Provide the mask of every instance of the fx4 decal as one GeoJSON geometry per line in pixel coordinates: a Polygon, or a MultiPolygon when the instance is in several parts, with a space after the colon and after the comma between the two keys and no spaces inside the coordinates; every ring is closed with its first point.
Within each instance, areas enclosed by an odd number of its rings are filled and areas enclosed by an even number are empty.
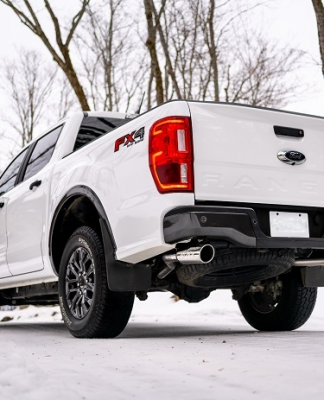
{"type": "Polygon", "coordinates": [[[116,140],[115,145],[114,152],[120,151],[119,150],[121,145],[129,147],[135,143],[136,144],[144,140],[145,128],[143,127],[131,133],[121,137],[116,140]]]}

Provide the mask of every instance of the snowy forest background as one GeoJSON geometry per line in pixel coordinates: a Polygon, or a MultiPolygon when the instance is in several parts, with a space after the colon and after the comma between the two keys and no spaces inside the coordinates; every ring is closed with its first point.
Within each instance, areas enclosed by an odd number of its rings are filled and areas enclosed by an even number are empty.
{"type": "MultiPolygon", "coordinates": [[[[183,99],[234,102],[266,107],[282,108],[295,97],[303,96],[304,91],[311,90],[299,74],[305,73],[305,66],[321,68],[321,63],[303,50],[292,47],[270,35],[257,21],[260,17],[260,9],[265,13],[275,5],[273,1],[255,0],[72,0],[68,6],[62,6],[62,2],[50,0],[0,0],[0,11],[10,8],[18,20],[42,42],[45,53],[24,45],[24,39],[11,55],[2,59],[0,65],[0,95],[7,105],[0,110],[0,172],[7,161],[44,129],[74,110],[111,110],[130,113],[135,113],[144,97],[142,112],[171,99],[183,99]]],[[[324,11],[322,0],[310,0],[309,5],[315,12],[319,29],[320,49],[324,49],[323,39],[324,11]]]]}

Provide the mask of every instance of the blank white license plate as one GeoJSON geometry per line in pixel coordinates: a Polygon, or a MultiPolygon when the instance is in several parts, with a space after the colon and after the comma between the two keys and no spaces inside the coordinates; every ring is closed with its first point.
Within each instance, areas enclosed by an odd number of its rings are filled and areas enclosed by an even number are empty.
{"type": "Polygon", "coordinates": [[[305,238],[309,237],[308,213],[302,213],[282,212],[270,211],[270,233],[271,237],[292,237],[305,238]]]}

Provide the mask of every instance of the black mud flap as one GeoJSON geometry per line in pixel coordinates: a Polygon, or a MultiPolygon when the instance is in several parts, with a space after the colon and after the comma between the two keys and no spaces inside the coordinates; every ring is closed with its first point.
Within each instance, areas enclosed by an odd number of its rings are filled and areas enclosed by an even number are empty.
{"type": "Polygon", "coordinates": [[[105,255],[107,275],[108,285],[109,289],[113,291],[123,292],[124,291],[144,291],[149,289],[151,285],[151,267],[141,263],[135,264],[131,264],[115,260],[115,249],[106,224],[103,219],[99,219],[103,241],[105,255]]]}
{"type": "Polygon", "coordinates": [[[303,285],[306,287],[324,287],[324,266],[315,266],[311,267],[306,267],[301,269],[301,273],[303,285]]]}

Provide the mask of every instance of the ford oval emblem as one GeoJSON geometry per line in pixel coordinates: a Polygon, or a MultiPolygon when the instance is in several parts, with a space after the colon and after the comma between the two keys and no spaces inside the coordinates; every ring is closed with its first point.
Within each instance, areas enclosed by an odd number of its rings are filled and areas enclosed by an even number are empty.
{"type": "Polygon", "coordinates": [[[306,158],[304,154],[300,152],[292,150],[286,150],[288,151],[283,150],[278,152],[277,156],[279,160],[288,164],[293,165],[303,164],[306,160],[306,158]]]}

